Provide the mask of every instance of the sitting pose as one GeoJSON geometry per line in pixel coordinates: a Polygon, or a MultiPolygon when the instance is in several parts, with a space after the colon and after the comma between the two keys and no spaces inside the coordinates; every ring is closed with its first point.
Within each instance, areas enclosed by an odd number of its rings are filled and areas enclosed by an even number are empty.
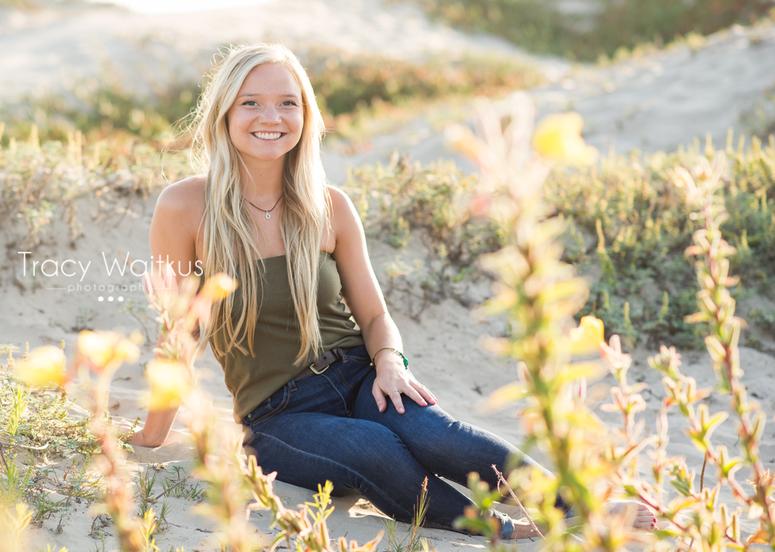
{"type": "MultiPolygon", "coordinates": [[[[205,336],[224,371],[226,384],[233,396],[235,414],[246,429],[246,447],[266,473],[276,471],[278,480],[314,490],[327,479],[334,483],[334,494],[361,493],[385,514],[410,523],[424,478],[428,477],[426,526],[449,529],[472,500],[441,478],[464,484],[473,470],[494,488],[498,478],[491,465],[503,470],[510,455],[535,463],[511,444],[492,433],[453,418],[438,405],[435,394],[415,378],[408,365],[397,326],[391,318],[369,260],[362,223],[350,199],[339,188],[327,186],[320,151],[324,126],[308,76],[294,54],[281,45],[258,44],[232,50],[212,77],[199,106],[195,140],[207,165],[207,175],[187,178],[165,188],[157,201],[150,232],[153,257],[168,258],[180,278],[186,274],[182,267],[200,264],[206,277],[222,271],[237,278],[240,287],[218,305],[205,336]]],[[[177,410],[149,413],[145,427],[133,436],[133,445],[156,446],[164,443],[177,410]]],[[[532,525],[517,524],[503,513],[491,512],[500,519],[503,539],[533,536],[532,525]]],[[[651,527],[655,517],[643,504],[631,503],[636,512],[634,525],[641,528],[651,527]]]]}

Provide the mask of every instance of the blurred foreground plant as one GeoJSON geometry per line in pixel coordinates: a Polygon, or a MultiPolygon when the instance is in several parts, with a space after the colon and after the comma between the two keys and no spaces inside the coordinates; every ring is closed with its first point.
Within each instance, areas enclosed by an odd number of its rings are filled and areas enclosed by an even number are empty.
{"type": "Polygon", "coordinates": [[[764,468],[758,452],[767,416],[756,403],[749,402],[743,381],[738,345],[744,321],[735,315],[735,302],[729,290],[739,279],[730,275],[730,258],[736,250],[722,237],[721,225],[728,216],[724,203],[718,192],[722,185],[726,166],[724,157],[717,157],[713,167],[706,160],[692,170],[678,169],[674,175],[675,184],[683,194],[693,219],[700,223],[694,234],[693,245],[686,250],[687,256],[696,258],[697,277],[700,289],[697,295],[699,311],[688,318],[690,322],[703,324],[709,330],[705,342],[716,373],[719,391],[730,394],[732,410],[736,414],[739,443],[743,458],[731,457],[726,446],[713,446],[709,436],[727,417],[726,411],[710,415],[706,404],[700,404],[695,411],[692,403],[706,393],[702,391],[694,393],[694,381],[679,372],[680,361],[674,351],[664,350],[651,363],[665,374],[664,382],[669,394],[666,405],[677,404],[690,421],[690,435],[694,443],[718,469],[718,481],[711,487],[705,488],[701,478],[699,492],[693,490],[692,478],[684,478],[685,495],[693,499],[695,515],[689,517],[691,537],[703,543],[743,550],[764,543],[775,549],[775,483],[772,473],[764,468]],[[722,485],[728,486],[736,502],[734,511],[730,513],[724,504],[715,509],[722,485]],[[751,535],[743,536],[739,520],[744,513],[748,519],[758,519],[760,525],[751,535]],[[750,492],[736,480],[736,472],[744,466],[751,471],[750,492]]]}
{"type": "Polygon", "coordinates": [[[572,317],[583,306],[587,291],[586,283],[575,275],[571,266],[561,261],[562,247],[558,241],[564,225],[551,212],[543,197],[542,185],[551,166],[533,154],[531,144],[548,157],[560,156],[572,162],[593,160],[595,154],[580,138],[581,125],[577,115],[553,116],[532,133],[533,107],[522,96],[516,97],[505,129],[493,111],[480,110],[481,141],[461,126],[450,130],[450,139],[483,169],[475,207],[508,229],[505,248],[482,259],[485,266],[497,275],[494,297],[485,304],[484,312],[491,315],[505,313],[509,321],[507,338],[489,340],[490,348],[503,355],[518,359],[518,381],[496,391],[490,404],[499,407],[522,398],[527,400],[519,415],[530,441],[546,449],[554,465],[557,477],[551,477],[534,467],[525,466],[510,473],[509,484],[521,493],[528,508],[538,508],[538,520],[546,526],[544,546],[553,550],[605,549],[618,550],[629,542],[640,540],[640,536],[631,530],[625,512],[610,513],[603,504],[617,492],[616,470],[628,460],[628,454],[611,454],[604,426],[584,404],[583,381],[602,372],[597,363],[572,358],[599,350],[604,343],[601,323],[591,318],[574,330],[572,317]],[[562,510],[555,505],[558,496],[576,512],[583,544],[568,529],[562,510]]]}
{"type": "MultiPolygon", "coordinates": [[[[758,447],[765,416],[746,400],[737,346],[742,322],[734,316],[734,301],[726,288],[737,281],[729,277],[729,256],[735,251],[721,237],[720,226],[725,216],[723,200],[714,195],[721,177],[705,163],[692,173],[679,169],[676,177],[687,195],[687,205],[703,223],[687,253],[698,257],[699,311],[691,320],[708,322],[707,345],[723,391],[731,392],[733,410],[737,413],[742,451],[752,473],[753,492],[749,495],[733,476],[743,460],[729,457],[726,447],[713,447],[709,436],[727,415],[722,412],[711,416],[702,400],[709,394],[680,373],[678,353],[666,347],[649,363],[664,373],[667,396],[654,435],[642,436],[643,424],[635,416],[645,408],[641,385],[631,385],[626,378],[632,359],[622,351],[618,336],[604,344],[602,323],[586,316],[574,330],[571,318],[585,301],[586,286],[560,258],[562,251],[559,238],[564,226],[548,209],[541,187],[549,168],[530,151],[532,110],[525,100],[517,101],[506,129],[492,112],[483,112],[481,122],[484,141],[473,137],[467,129],[453,128],[449,137],[482,167],[481,194],[472,207],[504,223],[510,230],[505,248],[483,260],[496,275],[495,296],[485,304],[484,313],[508,315],[508,337],[488,341],[494,351],[518,360],[518,381],[496,391],[488,402],[493,408],[523,400],[520,413],[528,443],[542,446],[552,460],[557,477],[549,477],[532,467],[520,467],[511,473],[508,483],[522,494],[527,507],[538,510],[537,519],[546,526],[544,546],[551,550],[618,550],[632,541],[660,550],[705,550],[746,549],[765,542],[773,548],[773,478],[758,458],[758,447]],[[687,468],[685,459],[667,457],[667,407],[677,405],[689,421],[689,437],[719,469],[719,481],[709,489],[704,486],[704,467],[699,490],[694,490],[694,472],[687,468]],[[621,414],[622,428],[612,434],[585,404],[585,379],[601,374],[596,362],[572,360],[597,349],[603,353],[617,384],[610,391],[611,402],[602,408],[621,414]],[[653,507],[666,526],[653,533],[633,531],[625,511],[604,506],[620,489],[653,507]],[[578,517],[577,541],[554,503],[559,495],[578,517]],[[653,448],[651,469],[655,485],[642,480],[638,467],[639,455],[649,447],[653,448]],[[759,528],[746,537],[741,534],[740,510],[760,520],[759,528]],[[722,482],[730,486],[737,510],[733,513],[717,500],[722,482]],[[679,495],[668,501],[661,485],[667,479],[679,495]]],[[[585,161],[592,159],[579,137],[580,125],[574,115],[550,117],[537,129],[532,141],[538,153],[585,161]]]]}
{"type": "Polygon", "coordinates": [[[748,550],[761,544],[768,544],[775,550],[773,531],[773,477],[762,465],[758,452],[765,417],[757,405],[748,402],[741,379],[743,374],[739,359],[738,342],[743,321],[735,316],[735,302],[728,289],[737,283],[737,278],[731,277],[729,258],[735,251],[722,237],[720,227],[727,215],[723,201],[718,192],[723,182],[725,163],[723,157],[717,157],[713,166],[705,159],[691,170],[679,168],[672,174],[676,187],[683,195],[692,219],[700,223],[686,254],[697,258],[696,267],[700,289],[697,295],[698,312],[688,318],[690,322],[705,324],[708,334],[705,340],[717,377],[719,391],[732,395],[732,410],[737,414],[740,445],[744,458],[731,456],[727,446],[713,444],[710,437],[729,416],[724,410],[711,415],[706,400],[713,391],[698,388],[696,380],[682,373],[680,356],[674,348],[662,346],[659,353],[649,359],[649,365],[663,374],[663,383],[666,393],[657,421],[657,429],[651,453],[653,484],[631,473],[624,485],[629,493],[651,505],[667,524],[656,536],[669,540],[669,549],[692,550],[748,550]],[[685,458],[667,456],[668,432],[667,412],[675,406],[688,422],[688,433],[692,442],[705,456],[697,487],[695,471],[688,467],[685,458]],[[736,480],[736,472],[747,465],[753,474],[750,493],[736,480]],[[748,519],[758,518],[759,524],[750,534],[743,534],[742,523],[744,513],[748,519]],[[707,483],[706,466],[709,462],[717,467],[717,479],[713,485],[707,483]],[[724,485],[731,491],[733,503],[719,503],[724,485]],[[663,487],[667,481],[678,493],[668,501],[663,487]]]}

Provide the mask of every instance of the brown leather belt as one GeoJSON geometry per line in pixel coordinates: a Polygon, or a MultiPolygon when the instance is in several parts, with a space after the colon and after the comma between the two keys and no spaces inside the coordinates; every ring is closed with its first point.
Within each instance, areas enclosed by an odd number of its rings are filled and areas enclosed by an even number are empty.
{"type": "Polygon", "coordinates": [[[319,375],[326,371],[331,364],[343,358],[343,350],[339,346],[323,353],[316,359],[303,371],[294,379],[300,379],[312,375],[319,375]]]}

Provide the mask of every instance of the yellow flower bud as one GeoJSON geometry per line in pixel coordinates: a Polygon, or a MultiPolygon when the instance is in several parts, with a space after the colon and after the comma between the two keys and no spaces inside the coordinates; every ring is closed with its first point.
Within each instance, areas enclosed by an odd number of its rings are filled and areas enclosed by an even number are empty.
{"type": "Polygon", "coordinates": [[[163,410],[179,406],[185,399],[191,391],[191,376],[186,366],[179,361],[167,359],[155,359],[148,363],[146,370],[146,378],[149,384],[149,393],[147,399],[147,406],[149,410],[163,410]]]}
{"type": "Polygon", "coordinates": [[[222,272],[220,272],[209,278],[205,283],[201,293],[205,297],[212,300],[219,300],[224,298],[234,291],[237,287],[237,280],[222,272]]]}
{"type": "Polygon", "coordinates": [[[66,378],[65,368],[66,358],[63,351],[58,347],[49,345],[36,348],[31,351],[26,358],[19,361],[15,366],[14,373],[16,379],[32,387],[62,386],[66,378]]]}
{"type": "Polygon", "coordinates": [[[593,353],[599,351],[601,345],[605,343],[604,339],[604,326],[603,321],[593,316],[585,316],[581,318],[579,326],[571,331],[571,355],[583,355],[593,353]]]}
{"type": "Polygon", "coordinates": [[[570,112],[550,115],[543,119],[537,127],[533,137],[533,145],[536,151],[544,157],[557,161],[573,164],[589,164],[596,158],[597,152],[594,148],[586,144],[581,135],[583,124],[581,116],[577,113],[570,112]]]}
{"type": "Polygon", "coordinates": [[[139,356],[139,350],[135,342],[140,340],[135,336],[130,340],[115,332],[99,332],[84,330],[79,333],[77,344],[78,355],[89,361],[93,370],[100,372],[107,368],[116,369],[122,362],[135,362],[139,356]]]}

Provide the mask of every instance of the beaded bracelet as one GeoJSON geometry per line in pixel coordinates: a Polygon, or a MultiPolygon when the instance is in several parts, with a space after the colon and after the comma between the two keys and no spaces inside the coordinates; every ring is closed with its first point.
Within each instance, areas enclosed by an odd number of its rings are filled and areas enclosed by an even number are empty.
{"type": "Polygon", "coordinates": [[[408,359],[404,354],[404,353],[392,347],[383,347],[377,351],[371,359],[370,366],[375,367],[374,360],[379,353],[384,350],[389,350],[393,352],[401,357],[405,368],[408,369],[409,362],[408,359]]]}

